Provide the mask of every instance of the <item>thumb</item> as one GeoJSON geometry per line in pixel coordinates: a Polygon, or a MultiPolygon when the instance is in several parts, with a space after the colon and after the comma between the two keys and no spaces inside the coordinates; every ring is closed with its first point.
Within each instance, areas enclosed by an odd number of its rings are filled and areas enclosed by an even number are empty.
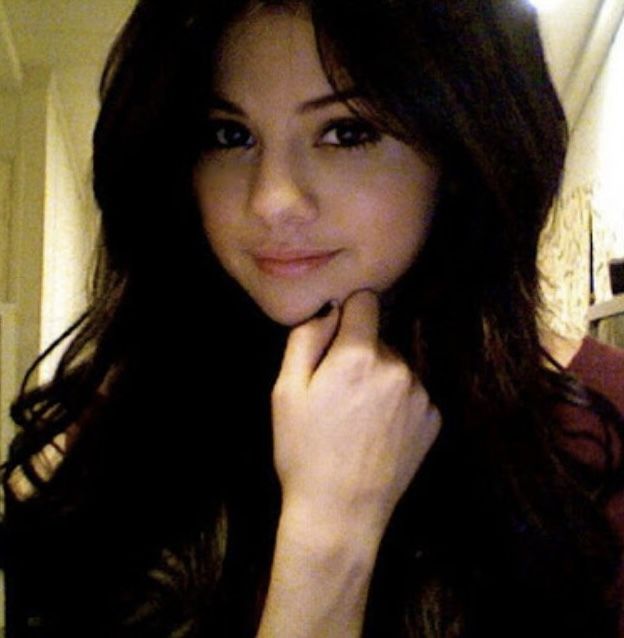
{"type": "Polygon", "coordinates": [[[331,306],[328,313],[322,316],[318,315],[302,324],[298,325],[290,332],[279,376],[279,381],[294,381],[307,385],[319,364],[331,342],[337,330],[339,319],[338,302],[330,302],[331,306]]]}

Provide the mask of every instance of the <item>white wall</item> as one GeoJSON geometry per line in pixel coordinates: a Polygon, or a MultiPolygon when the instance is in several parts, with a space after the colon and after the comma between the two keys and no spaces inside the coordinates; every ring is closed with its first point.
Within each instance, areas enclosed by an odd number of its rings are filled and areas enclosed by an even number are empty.
{"type": "Polygon", "coordinates": [[[622,138],[624,131],[624,34],[624,25],[620,25],[615,39],[604,64],[594,82],[580,117],[574,124],[566,176],[566,184],[572,188],[590,181],[612,182],[614,178],[621,182],[621,171],[617,165],[618,159],[621,166],[622,138]]]}
{"type": "Polygon", "coordinates": [[[39,352],[41,328],[41,304],[43,261],[43,226],[45,203],[46,139],[47,99],[50,80],[50,72],[43,70],[27,72],[19,96],[18,137],[14,179],[13,237],[11,291],[10,299],[17,305],[18,337],[18,375],[22,375],[39,352]]]}
{"type": "Polygon", "coordinates": [[[607,260],[614,257],[624,257],[624,31],[624,25],[621,25],[606,62],[599,75],[575,129],[572,139],[567,170],[567,187],[571,190],[590,184],[593,191],[592,206],[595,256],[596,301],[603,301],[611,296],[608,279],[607,260]]]}
{"type": "MultiPolygon", "coordinates": [[[[69,143],[62,105],[58,97],[52,72],[46,69],[25,70],[19,89],[0,93],[0,245],[0,457],[4,458],[14,430],[7,413],[24,373],[41,350],[66,327],[84,307],[88,263],[94,238],[93,223],[85,202],[82,186],[69,143]]],[[[37,379],[51,375],[54,363],[49,361],[37,379]]],[[[0,578],[0,630],[3,626],[3,592],[0,578]]]]}
{"type": "Polygon", "coordinates": [[[9,286],[9,273],[10,261],[9,256],[11,232],[11,183],[12,163],[7,159],[0,158],[0,302],[8,300],[9,286]]]}
{"type": "Polygon", "coordinates": [[[18,103],[17,94],[13,92],[5,91],[0,90],[0,154],[3,158],[14,157],[16,153],[17,137],[16,132],[18,112],[18,103]]]}
{"type": "Polygon", "coordinates": [[[18,102],[14,94],[0,91],[0,302],[9,300],[10,272],[10,252],[12,237],[11,215],[13,191],[12,187],[13,165],[17,150],[17,137],[16,133],[18,112],[18,102]]]}
{"type": "MultiPolygon", "coordinates": [[[[91,266],[95,231],[94,216],[89,214],[77,168],[72,154],[62,109],[54,81],[51,81],[48,97],[46,144],[45,191],[42,299],[40,345],[41,351],[61,334],[80,316],[87,303],[87,281],[91,266]]],[[[42,375],[47,378],[54,372],[60,351],[54,357],[46,361],[42,369],[42,375]]]]}
{"type": "MultiPolygon", "coordinates": [[[[84,308],[89,261],[94,240],[94,223],[84,197],[83,179],[78,173],[68,138],[63,106],[58,97],[53,74],[47,69],[28,69],[16,102],[11,179],[11,214],[4,213],[0,221],[10,231],[0,241],[4,259],[0,263],[0,294],[5,290],[4,299],[15,304],[18,327],[17,373],[20,378],[37,355],[69,325],[84,308]]],[[[51,374],[55,362],[48,362],[42,369],[43,377],[51,374]]]]}
{"type": "Polygon", "coordinates": [[[544,233],[541,260],[547,304],[546,323],[562,336],[581,337],[587,330],[587,311],[592,300],[590,296],[590,243],[593,251],[594,301],[599,302],[611,297],[608,275],[608,259],[624,256],[624,118],[624,23],[620,22],[624,4],[622,0],[604,0],[602,15],[617,15],[617,20],[606,21],[608,33],[600,35],[596,25],[589,40],[595,44],[586,50],[587,60],[577,60],[577,73],[583,76],[583,82],[576,82],[572,74],[567,85],[575,89],[562,96],[569,99],[568,112],[572,115],[570,144],[562,192],[549,226],[544,233]],[[586,95],[580,95],[582,84],[586,95]]]}
{"type": "Polygon", "coordinates": [[[13,431],[9,416],[9,407],[17,389],[16,372],[16,340],[15,305],[8,302],[9,282],[9,261],[11,229],[10,223],[11,217],[11,186],[12,164],[8,159],[0,159],[0,463],[3,459],[3,452],[13,431]]]}

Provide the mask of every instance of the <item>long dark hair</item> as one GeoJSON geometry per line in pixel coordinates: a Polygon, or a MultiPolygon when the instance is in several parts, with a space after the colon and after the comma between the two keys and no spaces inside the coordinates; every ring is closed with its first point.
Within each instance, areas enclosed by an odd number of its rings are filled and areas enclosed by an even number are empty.
{"type": "Polygon", "coordinates": [[[140,0],[110,55],[101,84],[102,106],[94,136],[94,190],[102,215],[101,253],[91,308],[77,327],[52,383],[22,392],[12,411],[23,431],[13,448],[9,472],[71,423],[80,422],[80,435],[53,479],[44,483],[28,472],[39,491],[29,502],[13,505],[22,586],[32,592],[48,635],[253,635],[262,608],[279,510],[279,485],[272,466],[269,397],[284,345],[285,329],[270,322],[223,272],[209,250],[193,195],[192,172],[202,153],[206,106],[215,65],[214,51],[225,29],[252,5],[306,6],[314,23],[319,53],[329,81],[336,89],[355,84],[362,96],[354,107],[385,130],[437,159],[444,175],[431,235],[420,257],[392,294],[383,335],[412,363],[444,417],[443,434],[397,508],[380,549],[369,600],[365,632],[372,636],[608,636],[613,627],[606,600],[617,549],[594,494],[557,451],[556,401],[567,384],[545,366],[535,321],[539,302],[536,254],[539,235],[559,186],[566,145],[566,121],[546,69],[534,13],[518,0],[309,0],[298,2],[231,0],[140,0]]]}

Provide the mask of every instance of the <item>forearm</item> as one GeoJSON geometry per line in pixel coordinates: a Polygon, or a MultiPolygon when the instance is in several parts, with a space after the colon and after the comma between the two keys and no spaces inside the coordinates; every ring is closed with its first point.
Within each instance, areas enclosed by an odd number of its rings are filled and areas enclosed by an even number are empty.
{"type": "Polygon", "coordinates": [[[378,542],[361,534],[359,529],[350,529],[341,523],[337,525],[286,513],[280,519],[268,594],[257,638],[357,637],[361,635],[368,591],[376,557],[378,542]]]}
{"type": "Polygon", "coordinates": [[[381,539],[396,505],[433,444],[440,427],[440,415],[408,365],[378,339],[379,307],[376,295],[370,291],[357,291],[344,302],[341,313],[335,312],[308,321],[291,330],[280,372],[271,395],[275,468],[281,485],[283,502],[267,598],[259,630],[258,638],[354,638],[362,634],[367,597],[381,539]]]}

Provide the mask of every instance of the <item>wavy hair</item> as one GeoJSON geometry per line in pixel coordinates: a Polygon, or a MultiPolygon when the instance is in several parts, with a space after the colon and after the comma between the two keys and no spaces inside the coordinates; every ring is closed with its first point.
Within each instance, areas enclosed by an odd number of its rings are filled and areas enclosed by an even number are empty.
{"type": "Polygon", "coordinates": [[[318,50],[328,79],[337,90],[355,85],[361,97],[351,107],[389,133],[437,159],[442,171],[441,189],[429,240],[413,267],[396,287],[387,311],[384,336],[414,366],[444,417],[441,437],[397,507],[380,549],[367,609],[365,635],[429,638],[508,636],[608,637],[614,626],[606,604],[617,548],[594,492],[559,449],[555,409],[570,384],[546,366],[535,323],[539,302],[536,256],[539,235],[560,184],[567,139],[565,118],[545,65],[534,12],[519,0],[178,0],[140,0],[110,54],[101,82],[101,109],[94,135],[93,188],[101,213],[101,251],[91,307],[76,329],[52,383],[24,391],[13,406],[13,417],[22,427],[8,467],[29,466],[28,458],[57,433],[78,421],[81,432],[61,467],[47,483],[28,472],[39,491],[28,503],[14,503],[8,521],[16,547],[19,586],[29,593],[48,635],[156,636],[253,635],[262,610],[279,511],[279,485],[272,466],[269,394],[278,370],[287,331],[268,320],[222,270],[209,249],[193,193],[192,172],[202,155],[206,108],[216,64],[215,50],[226,28],[254,6],[305,7],[315,25],[318,50]]]}

